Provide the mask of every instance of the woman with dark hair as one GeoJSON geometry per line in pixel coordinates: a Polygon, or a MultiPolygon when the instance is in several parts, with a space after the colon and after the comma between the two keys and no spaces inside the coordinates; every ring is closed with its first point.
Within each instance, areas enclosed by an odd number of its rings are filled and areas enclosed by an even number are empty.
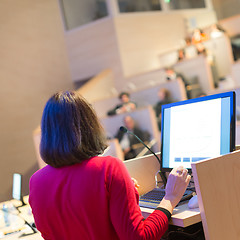
{"type": "Polygon", "coordinates": [[[121,160],[109,156],[103,157],[99,156],[106,147],[106,140],[105,135],[93,109],[81,96],[74,92],[61,92],[52,96],[47,103],[43,113],[41,127],[42,134],[40,148],[42,158],[48,165],[36,172],[30,179],[30,191],[29,200],[37,227],[44,239],[58,240],[95,239],[113,240],[118,239],[155,239],[159,240],[168,227],[168,221],[174,208],[181,198],[190,179],[186,169],[180,167],[171,171],[166,188],[166,194],[159,206],[147,219],[143,219],[138,202],[138,193],[125,166],[121,160]]]}
{"type": "Polygon", "coordinates": [[[59,167],[76,163],[78,163],[88,158],[101,154],[107,146],[104,132],[91,106],[82,98],[75,93],[67,92],[64,93],[60,92],[50,98],[45,107],[42,118],[40,152],[42,157],[46,163],[54,167],[59,167]]]}

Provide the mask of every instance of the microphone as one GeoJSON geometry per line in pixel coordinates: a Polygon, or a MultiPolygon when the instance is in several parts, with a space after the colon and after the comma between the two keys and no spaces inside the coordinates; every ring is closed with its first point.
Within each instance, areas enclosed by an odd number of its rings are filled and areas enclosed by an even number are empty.
{"type": "MultiPolygon", "coordinates": [[[[132,135],[141,143],[155,156],[158,161],[161,167],[161,161],[157,155],[141,140],[137,135],[127,129],[126,127],[122,126],[120,127],[120,131],[122,131],[124,133],[130,134],[132,135]]],[[[159,172],[159,173],[162,179],[164,186],[166,186],[167,180],[167,178],[166,178],[165,174],[160,171],[159,172]]]]}

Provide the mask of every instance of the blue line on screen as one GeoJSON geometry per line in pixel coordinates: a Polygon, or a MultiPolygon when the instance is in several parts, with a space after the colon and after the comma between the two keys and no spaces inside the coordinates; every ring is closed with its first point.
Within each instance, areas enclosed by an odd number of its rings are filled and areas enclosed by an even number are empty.
{"type": "Polygon", "coordinates": [[[174,162],[181,162],[181,158],[179,157],[175,157],[174,160],[174,162]]]}

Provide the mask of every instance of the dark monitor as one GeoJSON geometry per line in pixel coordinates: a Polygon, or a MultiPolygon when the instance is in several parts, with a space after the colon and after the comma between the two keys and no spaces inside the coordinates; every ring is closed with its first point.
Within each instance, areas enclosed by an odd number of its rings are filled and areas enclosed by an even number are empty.
{"type": "Polygon", "coordinates": [[[218,156],[229,153],[235,149],[235,92],[227,92],[183,101],[165,105],[162,106],[161,147],[161,171],[166,172],[177,166],[181,165],[188,169],[191,169],[191,163],[201,160],[218,156]]]}

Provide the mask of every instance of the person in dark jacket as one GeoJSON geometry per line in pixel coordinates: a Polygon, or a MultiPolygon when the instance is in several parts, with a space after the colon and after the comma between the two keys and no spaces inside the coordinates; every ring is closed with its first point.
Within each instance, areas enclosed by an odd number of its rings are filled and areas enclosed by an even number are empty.
{"type": "Polygon", "coordinates": [[[161,109],[162,105],[171,103],[173,102],[171,96],[170,91],[168,89],[164,88],[160,88],[158,92],[158,96],[159,100],[154,107],[154,108],[156,115],[158,126],[159,130],[161,130],[161,109]]]}
{"type": "Polygon", "coordinates": [[[119,98],[121,102],[120,104],[119,104],[115,107],[109,111],[107,113],[108,116],[110,116],[127,112],[130,112],[136,109],[136,103],[132,102],[130,99],[130,94],[126,92],[122,92],[121,94],[120,92],[119,98]]]}
{"type": "MultiPolygon", "coordinates": [[[[136,157],[139,151],[139,147],[136,146],[136,144],[139,144],[139,142],[132,134],[124,133],[123,131],[119,130],[116,136],[116,137],[119,141],[121,146],[124,153],[125,160],[131,159],[136,157]]],[[[150,139],[150,134],[146,131],[141,130],[136,124],[134,120],[131,116],[127,115],[124,119],[124,124],[127,129],[132,132],[136,135],[143,141],[149,141],[150,139]]],[[[142,145],[140,145],[140,150],[142,147],[142,145]]]]}

